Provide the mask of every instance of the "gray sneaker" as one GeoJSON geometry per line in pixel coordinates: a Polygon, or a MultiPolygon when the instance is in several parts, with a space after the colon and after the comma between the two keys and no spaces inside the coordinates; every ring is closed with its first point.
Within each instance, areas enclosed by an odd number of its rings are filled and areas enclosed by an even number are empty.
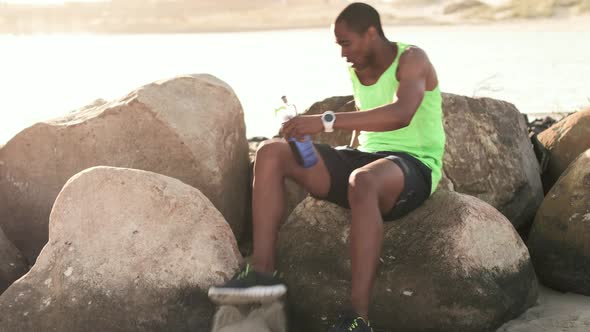
{"type": "Polygon", "coordinates": [[[233,278],[223,285],[209,287],[208,295],[210,300],[218,305],[231,304],[267,303],[276,301],[286,293],[287,289],[286,285],[279,280],[276,272],[272,274],[265,274],[257,272],[248,264],[244,269],[234,275],[233,278]]]}

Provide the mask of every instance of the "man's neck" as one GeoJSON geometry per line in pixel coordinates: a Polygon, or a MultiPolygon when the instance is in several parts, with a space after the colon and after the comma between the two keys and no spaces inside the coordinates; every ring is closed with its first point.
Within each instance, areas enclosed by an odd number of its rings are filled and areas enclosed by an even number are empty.
{"type": "Polygon", "coordinates": [[[375,82],[391,65],[394,61],[397,54],[397,46],[393,43],[384,38],[381,38],[375,48],[374,57],[372,63],[361,71],[356,71],[358,76],[364,84],[371,84],[375,82]]]}
{"type": "Polygon", "coordinates": [[[397,51],[397,47],[393,43],[383,37],[378,44],[376,48],[375,57],[375,63],[372,69],[376,72],[382,73],[394,62],[396,55],[397,51]]]}

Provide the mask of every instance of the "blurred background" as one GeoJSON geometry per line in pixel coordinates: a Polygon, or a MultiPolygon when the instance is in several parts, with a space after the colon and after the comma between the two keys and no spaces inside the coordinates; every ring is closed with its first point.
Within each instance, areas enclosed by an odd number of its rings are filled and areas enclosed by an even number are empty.
{"type": "MultiPolygon", "coordinates": [[[[154,81],[192,73],[210,73],[229,83],[244,106],[248,136],[270,136],[274,132],[272,110],[284,94],[302,110],[327,97],[352,94],[345,66],[329,25],[350,0],[86,0],[68,1],[46,0],[0,0],[0,146],[21,130],[37,122],[60,116],[101,98],[108,100],[118,98],[141,86],[154,81]]],[[[559,112],[572,112],[590,104],[590,0],[364,0],[379,9],[388,39],[418,45],[426,51],[437,70],[442,91],[470,96],[498,98],[514,103],[521,112],[536,116],[559,112]]]]}

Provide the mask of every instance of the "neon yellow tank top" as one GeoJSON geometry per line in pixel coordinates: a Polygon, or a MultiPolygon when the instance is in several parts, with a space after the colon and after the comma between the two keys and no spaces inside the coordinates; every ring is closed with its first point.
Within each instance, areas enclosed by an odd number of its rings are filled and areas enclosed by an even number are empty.
{"type": "MultiPolygon", "coordinates": [[[[439,86],[431,91],[425,91],[424,97],[411,122],[407,127],[392,131],[382,132],[375,132],[361,131],[358,138],[359,142],[358,150],[368,152],[391,151],[408,153],[419,160],[431,169],[431,177],[432,181],[431,194],[435,191],[441,177],[443,156],[445,143],[445,134],[442,122],[442,98],[439,86]]],[[[394,102],[399,84],[396,74],[400,57],[409,45],[397,42],[398,51],[395,60],[385,71],[373,85],[365,86],[359,80],[353,68],[349,67],[353,88],[355,103],[360,111],[368,110],[394,102]]]]}

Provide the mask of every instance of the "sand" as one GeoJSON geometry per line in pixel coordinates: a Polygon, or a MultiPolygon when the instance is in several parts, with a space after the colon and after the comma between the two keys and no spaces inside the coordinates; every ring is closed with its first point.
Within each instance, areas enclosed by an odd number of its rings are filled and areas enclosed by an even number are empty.
{"type": "Polygon", "coordinates": [[[518,318],[505,324],[496,331],[498,332],[586,332],[590,331],[590,297],[576,294],[558,292],[543,286],[540,289],[540,295],[538,304],[527,311],[518,318]]]}

